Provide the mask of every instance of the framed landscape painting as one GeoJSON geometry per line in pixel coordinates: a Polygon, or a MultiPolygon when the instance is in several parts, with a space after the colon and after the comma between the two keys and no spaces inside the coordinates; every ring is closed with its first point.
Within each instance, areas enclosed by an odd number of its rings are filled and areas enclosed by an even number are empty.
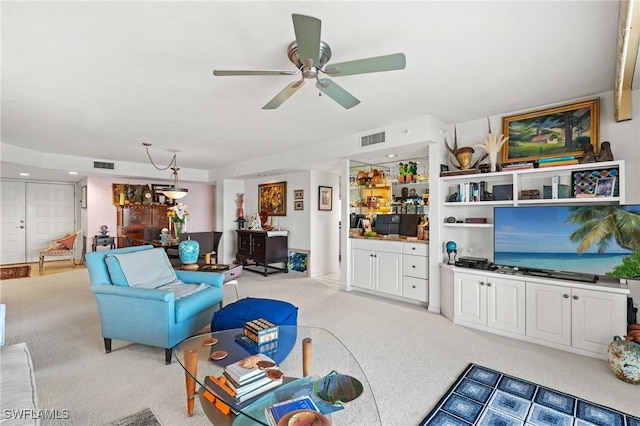
{"type": "Polygon", "coordinates": [[[286,182],[278,182],[276,183],[263,184],[259,185],[259,191],[258,195],[259,203],[259,212],[266,212],[270,216],[286,216],[286,182]]]}
{"type": "Polygon", "coordinates": [[[547,157],[553,157],[572,156],[577,159],[584,155],[584,145],[591,145],[594,152],[598,152],[599,136],[599,99],[596,98],[566,105],[509,116],[503,118],[503,135],[509,139],[502,149],[502,163],[528,162],[547,157]]]}

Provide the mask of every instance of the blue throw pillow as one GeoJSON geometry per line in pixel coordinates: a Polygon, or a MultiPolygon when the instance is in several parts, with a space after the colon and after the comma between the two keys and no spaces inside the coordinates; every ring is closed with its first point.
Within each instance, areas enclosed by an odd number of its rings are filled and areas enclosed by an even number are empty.
{"type": "Polygon", "coordinates": [[[111,255],[105,255],[105,261],[113,285],[123,286],[127,286],[129,285],[123,272],[119,262],[115,256],[111,255]]]}

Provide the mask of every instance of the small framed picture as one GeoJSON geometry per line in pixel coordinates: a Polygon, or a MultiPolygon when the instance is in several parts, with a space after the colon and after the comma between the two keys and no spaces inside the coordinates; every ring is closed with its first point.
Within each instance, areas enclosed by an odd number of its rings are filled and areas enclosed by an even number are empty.
{"type": "Polygon", "coordinates": [[[323,186],[319,186],[319,203],[318,210],[331,211],[332,209],[332,187],[323,186]]]}
{"type": "Polygon", "coordinates": [[[304,198],[304,190],[300,189],[301,190],[294,190],[294,200],[303,200],[304,198]]]}
{"type": "Polygon", "coordinates": [[[371,222],[369,218],[362,218],[361,221],[361,225],[364,232],[372,232],[372,226],[371,222]]]}
{"type": "Polygon", "coordinates": [[[615,177],[604,177],[598,179],[596,183],[595,195],[598,196],[610,197],[613,196],[613,192],[615,183],[615,177]]]}
{"type": "Polygon", "coordinates": [[[294,203],[294,210],[304,210],[303,205],[303,201],[297,200],[295,200],[294,203]]]}

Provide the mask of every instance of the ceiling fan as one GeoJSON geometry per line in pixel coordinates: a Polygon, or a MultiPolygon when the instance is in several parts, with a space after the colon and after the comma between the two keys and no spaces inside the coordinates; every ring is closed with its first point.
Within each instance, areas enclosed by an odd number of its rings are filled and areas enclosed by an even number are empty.
{"type": "Polygon", "coordinates": [[[319,72],[333,77],[405,69],[406,59],[404,53],[399,53],[332,64],[325,66],[331,57],[331,50],[329,45],[321,39],[321,21],[313,17],[293,13],[292,17],[296,40],[288,46],[287,53],[290,61],[296,66],[298,70],[213,70],[213,76],[257,76],[280,75],[295,75],[301,72],[301,79],[289,84],[263,107],[263,109],[276,109],[285,101],[304,85],[304,79],[315,79],[317,88],[346,109],[356,106],[360,101],[340,86],[328,78],[320,78],[319,72]]]}

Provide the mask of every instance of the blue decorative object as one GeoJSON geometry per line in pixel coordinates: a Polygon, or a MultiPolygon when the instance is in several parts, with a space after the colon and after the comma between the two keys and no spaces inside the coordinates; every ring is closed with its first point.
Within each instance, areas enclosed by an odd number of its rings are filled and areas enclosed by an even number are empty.
{"type": "Polygon", "coordinates": [[[448,256],[448,260],[447,264],[451,264],[451,254],[454,253],[454,264],[456,259],[457,251],[457,244],[453,241],[448,241],[446,244],[446,248],[448,256]]]}
{"type": "Polygon", "coordinates": [[[475,364],[470,364],[434,408],[419,424],[420,426],[451,425],[459,426],[486,425],[522,426],[527,425],[597,425],[619,426],[628,425],[640,425],[640,419],[613,409],[583,400],[577,397],[510,376],[475,364]]]}
{"type": "Polygon", "coordinates": [[[180,242],[178,249],[181,262],[185,265],[196,265],[198,260],[199,252],[200,247],[198,241],[189,239],[184,241],[180,242]]]}

